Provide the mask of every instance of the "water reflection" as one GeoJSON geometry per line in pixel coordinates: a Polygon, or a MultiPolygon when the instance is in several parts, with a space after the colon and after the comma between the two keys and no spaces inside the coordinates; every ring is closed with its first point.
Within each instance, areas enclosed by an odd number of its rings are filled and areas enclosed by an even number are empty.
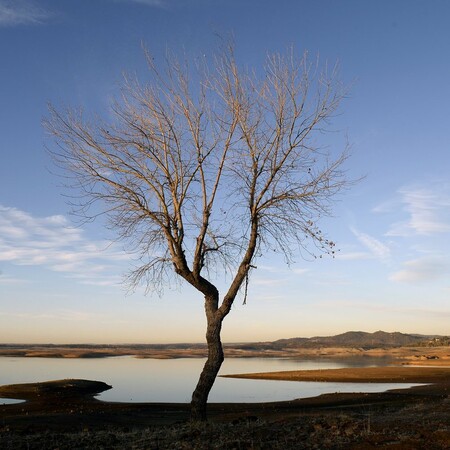
{"type": "MultiPolygon", "coordinates": [[[[162,360],[121,357],[94,359],[17,358],[0,357],[0,384],[25,383],[70,378],[76,378],[102,381],[112,385],[113,389],[101,394],[99,398],[106,401],[161,402],[189,402],[205,360],[199,358],[162,360]]],[[[257,402],[286,400],[309,397],[332,392],[376,392],[409,385],[387,384],[324,383],[218,378],[210,395],[210,402],[257,402]]],[[[230,358],[225,360],[220,374],[279,371],[284,370],[304,370],[385,365],[385,360],[367,358],[301,360],[261,358],[230,358]]]]}

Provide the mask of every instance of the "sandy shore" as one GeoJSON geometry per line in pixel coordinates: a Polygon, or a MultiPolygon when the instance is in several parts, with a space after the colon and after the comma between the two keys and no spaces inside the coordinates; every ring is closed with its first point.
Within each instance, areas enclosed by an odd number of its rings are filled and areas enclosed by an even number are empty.
{"type": "Polygon", "coordinates": [[[444,367],[370,367],[366,368],[350,368],[318,370],[306,370],[258,373],[236,374],[223,375],[223,377],[232,378],[263,379],[272,380],[301,381],[328,382],[378,383],[446,383],[450,382],[450,368],[444,367]]]}

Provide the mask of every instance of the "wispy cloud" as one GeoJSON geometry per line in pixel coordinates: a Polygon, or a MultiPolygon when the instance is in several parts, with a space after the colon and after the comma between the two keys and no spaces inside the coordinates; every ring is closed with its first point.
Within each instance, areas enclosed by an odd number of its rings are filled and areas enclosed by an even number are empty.
{"type": "Polygon", "coordinates": [[[111,285],[119,283],[120,277],[117,273],[120,262],[129,259],[129,255],[125,254],[107,241],[92,241],[88,239],[82,229],[73,227],[64,216],[58,215],[43,217],[37,217],[16,208],[5,207],[0,205],[0,261],[8,262],[16,265],[43,266],[53,271],[66,273],[70,277],[77,278],[81,284],[111,285]]]}
{"type": "Polygon", "coordinates": [[[373,207],[371,211],[374,213],[389,213],[393,211],[397,208],[398,208],[398,199],[392,199],[383,202],[373,207]]]}
{"type": "Polygon", "coordinates": [[[42,24],[53,15],[49,12],[29,1],[25,0],[0,0],[0,26],[13,26],[31,24],[42,24]]]}
{"type": "Polygon", "coordinates": [[[428,256],[404,262],[403,269],[392,274],[389,279],[393,281],[411,283],[434,281],[445,276],[450,275],[450,268],[448,263],[440,257],[432,257],[428,256]]]}
{"type": "MultiPolygon", "coordinates": [[[[390,256],[390,251],[389,247],[384,244],[380,241],[374,237],[360,231],[353,227],[352,226],[351,230],[361,244],[368,249],[372,257],[381,260],[387,260],[390,256]]],[[[362,254],[359,254],[359,259],[361,259],[362,254]]]]}
{"type": "MultiPolygon", "coordinates": [[[[399,190],[400,200],[403,210],[409,215],[406,220],[394,223],[386,234],[389,236],[398,236],[403,237],[415,235],[429,235],[450,232],[450,191],[449,187],[439,183],[439,186],[430,185],[426,186],[405,187],[399,190]]],[[[381,206],[373,210],[376,212],[384,212],[381,206]]]]}

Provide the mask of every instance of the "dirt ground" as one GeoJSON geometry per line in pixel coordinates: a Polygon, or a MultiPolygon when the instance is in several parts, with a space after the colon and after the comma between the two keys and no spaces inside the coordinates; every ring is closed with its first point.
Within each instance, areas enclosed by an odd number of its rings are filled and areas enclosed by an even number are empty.
{"type": "MultiPolygon", "coordinates": [[[[80,380],[65,380],[58,382],[0,387],[0,397],[21,398],[28,399],[25,403],[0,406],[0,449],[224,449],[450,449],[450,369],[415,368],[407,382],[427,379],[427,385],[375,394],[328,394],[313,398],[284,402],[248,404],[209,404],[207,423],[189,423],[189,404],[135,404],[104,402],[95,399],[93,395],[110,387],[103,383],[80,380]]],[[[371,368],[351,369],[358,372],[361,379],[368,383],[371,368]]],[[[403,366],[393,369],[403,371],[403,366]]]]}

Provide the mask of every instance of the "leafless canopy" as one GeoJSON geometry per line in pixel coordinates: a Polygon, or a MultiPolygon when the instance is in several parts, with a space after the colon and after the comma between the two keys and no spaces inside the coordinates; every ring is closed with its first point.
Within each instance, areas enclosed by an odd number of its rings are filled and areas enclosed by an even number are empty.
{"type": "Polygon", "coordinates": [[[334,153],[318,146],[319,133],[325,132],[346,91],[336,79],[336,69],[320,71],[317,63],[310,63],[306,56],[298,60],[292,51],[287,56],[273,55],[268,57],[263,71],[257,74],[240,69],[230,47],[209,63],[206,59],[192,67],[169,56],[161,71],[148,54],[149,78],[145,84],[132,79],[125,79],[121,98],[113,106],[113,118],[109,125],[100,120],[87,122],[79,111],[60,112],[51,106],[47,128],[56,139],[58,147],[52,154],[80,196],[79,214],[88,219],[99,211],[109,217],[111,227],[138,253],[140,264],[130,273],[131,287],[143,282],[148,289],[159,289],[175,274],[203,293],[207,320],[206,339],[208,346],[208,357],[192,397],[191,415],[194,420],[205,420],[207,399],[224,358],[220,335],[222,324],[242,286],[247,286],[248,275],[256,258],[270,249],[283,254],[288,262],[311,243],[314,251],[334,252],[334,243],[323,237],[316,220],[328,213],[333,197],[349,184],[342,167],[347,156],[345,151],[334,153]],[[213,282],[212,272],[224,269],[230,274],[230,284],[221,298],[213,282]]]}
{"type": "Polygon", "coordinates": [[[169,55],[163,70],[157,68],[148,54],[149,76],[145,84],[126,77],[121,97],[113,106],[114,119],[108,125],[99,120],[87,123],[80,111],[69,110],[62,112],[52,107],[46,127],[56,139],[59,148],[52,153],[56,161],[65,170],[70,182],[81,194],[81,214],[90,217],[93,204],[99,202],[111,225],[139,254],[141,262],[129,278],[132,285],[144,282],[148,289],[161,288],[170,275],[176,273],[205,294],[202,282],[214,271],[225,268],[231,275],[230,296],[234,299],[255,258],[269,249],[281,252],[289,262],[303,248],[333,252],[333,243],[323,237],[316,223],[320,216],[329,212],[330,200],[348,184],[342,166],[347,156],[345,149],[337,154],[316,145],[319,134],[326,130],[347,90],[337,81],[336,70],[320,70],[317,61],[311,63],[305,55],[298,59],[293,51],[284,56],[276,54],[267,57],[263,72],[256,74],[240,69],[230,48],[213,59],[212,64],[204,60],[191,67],[169,55]]]}

